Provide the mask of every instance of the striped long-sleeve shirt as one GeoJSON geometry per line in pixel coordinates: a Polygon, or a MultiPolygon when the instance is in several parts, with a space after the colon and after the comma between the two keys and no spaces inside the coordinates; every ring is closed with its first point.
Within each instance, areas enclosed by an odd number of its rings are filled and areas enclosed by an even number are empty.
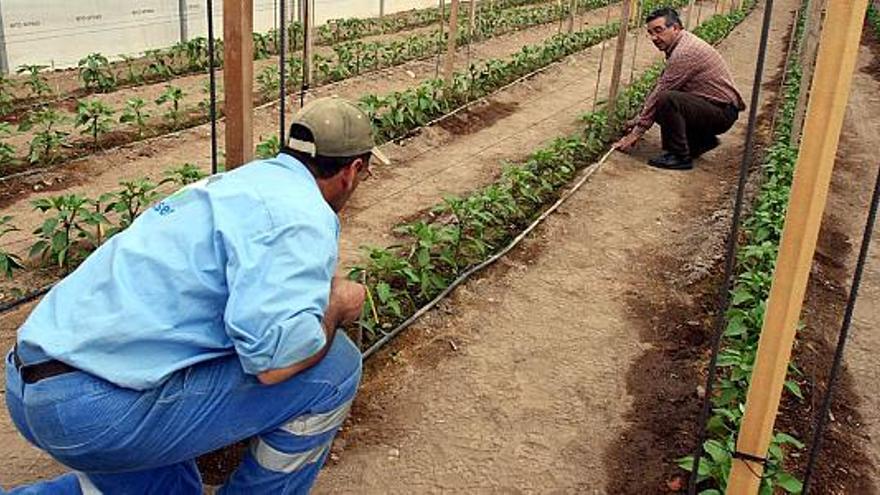
{"type": "Polygon", "coordinates": [[[651,127],[655,120],[656,105],[660,94],[665,91],[676,90],[692,94],[714,102],[734,104],[739,110],[745,110],[745,104],[733,81],[731,72],[719,53],[709,44],[690,32],[682,31],[680,37],[666,52],[667,64],[656,86],[647,98],[641,113],[637,119],[637,126],[644,131],[651,127]]]}

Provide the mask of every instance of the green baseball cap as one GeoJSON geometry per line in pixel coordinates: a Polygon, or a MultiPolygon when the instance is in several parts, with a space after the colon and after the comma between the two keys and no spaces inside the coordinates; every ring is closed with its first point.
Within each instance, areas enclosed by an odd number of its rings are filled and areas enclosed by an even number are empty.
{"type": "Polygon", "coordinates": [[[309,130],[314,139],[313,142],[288,137],[288,145],[291,149],[315,156],[333,157],[352,157],[370,153],[383,165],[391,164],[388,158],[376,147],[373,139],[371,123],[368,115],[350,101],[335,96],[319,98],[310,102],[295,114],[291,127],[291,135],[294,126],[301,126],[309,130]]]}

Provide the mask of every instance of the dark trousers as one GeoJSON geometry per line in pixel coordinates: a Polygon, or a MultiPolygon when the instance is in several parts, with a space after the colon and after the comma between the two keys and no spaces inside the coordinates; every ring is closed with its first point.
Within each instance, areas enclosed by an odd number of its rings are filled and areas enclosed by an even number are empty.
{"type": "Polygon", "coordinates": [[[738,111],[734,105],[716,103],[695,95],[678,91],[665,91],[660,93],[656,109],[655,120],[661,127],[662,146],[665,151],[681,156],[697,156],[713,146],[718,136],[729,130],[738,118],[738,111]]]}

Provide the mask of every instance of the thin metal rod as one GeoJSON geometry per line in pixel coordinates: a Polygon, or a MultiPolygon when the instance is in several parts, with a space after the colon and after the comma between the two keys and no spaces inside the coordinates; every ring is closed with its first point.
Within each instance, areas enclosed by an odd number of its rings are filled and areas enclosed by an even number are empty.
{"type": "Polygon", "coordinates": [[[694,450],[692,467],[688,485],[688,495],[695,495],[698,475],[698,466],[703,453],[703,444],[706,434],[706,428],[709,417],[714,386],[716,380],[718,355],[725,326],[725,318],[728,307],[737,250],[737,242],[748,174],[753,162],[753,150],[755,139],[755,129],[758,110],[761,84],[769,35],[770,24],[773,8],[773,0],[767,0],[764,9],[763,22],[753,82],[746,138],[740,169],[730,233],[727,239],[725,267],[715,322],[711,356],[707,376],[703,401],[698,423],[697,440],[694,450]]]}
{"type": "Polygon", "coordinates": [[[287,44],[286,13],[286,4],[287,0],[281,0],[279,11],[281,28],[279,32],[279,61],[280,83],[279,98],[280,96],[280,118],[279,143],[285,143],[286,129],[286,82],[286,62],[287,44]]]}
{"type": "Polygon", "coordinates": [[[869,211],[865,226],[858,258],[839,336],[834,358],[821,408],[818,415],[812,437],[808,462],[804,477],[802,494],[807,495],[810,483],[821,448],[823,436],[830,410],[833,388],[840,373],[845,345],[848,338],[860,286],[870,247],[880,199],[880,166],[878,171],[869,211]]]}
{"type": "Polygon", "coordinates": [[[218,171],[218,146],[217,113],[216,105],[217,97],[216,68],[216,51],[214,29],[214,19],[213,0],[206,0],[207,2],[208,54],[209,62],[209,115],[211,126],[211,173],[215,175],[218,171]]]}
{"type": "MultiPolygon", "coordinates": [[[[599,64],[597,72],[597,76],[592,105],[592,111],[595,111],[598,97],[606,50],[608,39],[602,41],[599,64]]],[[[605,27],[609,24],[610,21],[611,7],[606,5],[606,12],[605,27]]]]}

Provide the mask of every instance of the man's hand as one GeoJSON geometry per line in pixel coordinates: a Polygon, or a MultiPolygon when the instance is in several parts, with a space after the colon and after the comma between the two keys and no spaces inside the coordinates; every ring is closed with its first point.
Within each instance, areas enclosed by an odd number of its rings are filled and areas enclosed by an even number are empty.
{"type": "Polygon", "coordinates": [[[635,128],[629,132],[629,133],[619,140],[612,145],[612,148],[621,151],[626,151],[630,149],[642,136],[644,132],[640,132],[639,128],[635,128]]]}
{"type": "Polygon", "coordinates": [[[286,380],[318,363],[326,354],[333,342],[337,327],[355,322],[360,318],[366,295],[366,290],[364,286],[341,277],[334,277],[331,282],[331,289],[328,306],[325,311],[322,323],[326,336],[326,345],[316,354],[304,360],[285,368],[269,370],[258,375],[258,380],[265,385],[273,385],[286,380]]]}

